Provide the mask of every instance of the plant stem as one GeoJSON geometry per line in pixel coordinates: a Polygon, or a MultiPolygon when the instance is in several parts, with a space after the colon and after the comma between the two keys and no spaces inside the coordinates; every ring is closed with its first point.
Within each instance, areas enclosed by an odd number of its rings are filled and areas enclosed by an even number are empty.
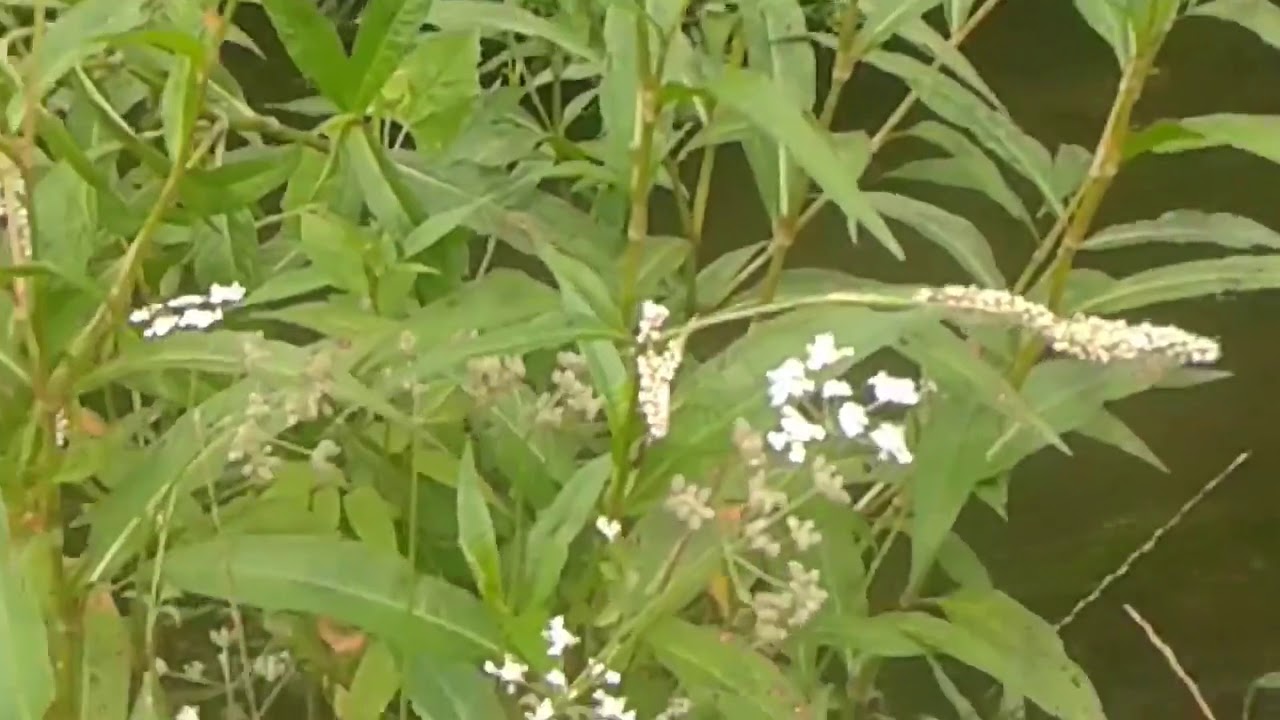
{"type": "MultiPolygon", "coordinates": [[[[1128,135],[1133,108],[1140,97],[1146,80],[1151,73],[1155,58],[1168,32],[1160,32],[1127,62],[1123,70],[1115,98],[1096,147],[1088,173],[1072,204],[1076,207],[1067,220],[1054,259],[1045,272],[1049,280],[1046,305],[1052,311],[1059,312],[1075,256],[1084,240],[1124,158],[1124,146],[1128,135]]],[[[1043,352],[1045,345],[1043,340],[1036,338],[1023,343],[1011,369],[1010,378],[1015,387],[1021,385],[1043,352]]],[[[1042,247],[1051,242],[1053,237],[1048,237],[1042,247]]]]}
{"type": "MultiPolygon", "coordinates": [[[[893,132],[901,123],[919,98],[918,92],[912,89],[893,111],[871,139],[869,145],[869,154],[873,155],[881,149],[891,137],[893,132]]],[[[953,48],[958,47],[973,31],[999,4],[1002,0],[987,0],[984,4],[976,9],[948,40],[948,45],[953,48]]],[[[816,199],[802,214],[796,226],[796,232],[801,231],[826,204],[829,200],[825,195],[816,199]]],[[[936,58],[931,65],[935,71],[940,68],[942,62],[936,58]]]]}
{"type": "MultiPolygon", "coordinates": [[[[634,25],[637,56],[637,86],[635,99],[633,135],[631,142],[631,166],[628,190],[629,208],[620,286],[619,309],[623,324],[634,320],[637,304],[636,285],[649,226],[649,204],[652,182],[652,157],[657,121],[661,108],[659,93],[659,75],[655,68],[647,14],[643,6],[634,7],[635,17],[634,25]]],[[[621,506],[630,470],[630,452],[637,425],[635,420],[638,409],[638,385],[632,373],[624,415],[613,420],[617,425],[612,434],[613,474],[608,495],[608,512],[613,518],[621,515],[621,506]]]]}
{"type": "MultiPolygon", "coordinates": [[[[760,303],[769,303],[775,298],[788,251],[794,243],[799,229],[799,220],[804,209],[802,198],[808,193],[810,178],[801,172],[783,190],[783,206],[779,207],[780,216],[774,223],[770,252],[771,260],[761,287],[760,303]]],[[[857,0],[850,0],[841,17],[836,54],[833,62],[829,86],[823,101],[818,121],[821,129],[830,130],[842,91],[852,75],[860,53],[856,41],[858,24],[861,14],[857,0]]],[[[785,158],[779,170],[781,183],[787,183],[788,167],[785,158]]]]}

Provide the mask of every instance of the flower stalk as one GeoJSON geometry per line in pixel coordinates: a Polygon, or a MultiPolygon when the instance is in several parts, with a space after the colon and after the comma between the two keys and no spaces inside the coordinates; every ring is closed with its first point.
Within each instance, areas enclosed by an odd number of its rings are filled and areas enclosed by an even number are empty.
{"type": "MultiPolygon", "coordinates": [[[[1097,213],[1124,159],[1124,147],[1129,134],[1132,112],[1153,69],[1155,59],[1167,33],[1166,29],[1158,33],[1125,64],[1114,101],[1103,128],[1086,177],[1067,210],[1074,209],[1069,218],[1064,216],[1061,242],[1057,243],[1055,256],[1044,273],[1048,280],[1047,305],[1052,312],[1060,310],[1074,258],[1093,224],[1097,213]]],[[[1016,387],[1022,384],[1046,347],[1043,340],[1036,338],[1022,344],[1011,371],[1011,380],[1016,387]]],[[[1052,231],[1040,247],[1046,254],[1053,245],[1052,231]]]]}

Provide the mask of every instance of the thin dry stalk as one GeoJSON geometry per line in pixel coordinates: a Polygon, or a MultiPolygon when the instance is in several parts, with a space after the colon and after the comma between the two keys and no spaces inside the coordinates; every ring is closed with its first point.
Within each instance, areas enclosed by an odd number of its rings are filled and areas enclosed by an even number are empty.
{"type": "Polygon", "coordinates": [[[1242,453],[1225,469],[1202,487],[1199,491],[1183,504],[1175,514],[1152,534],[1147,541],[1130,554],[1117,569],[1108,575],[1086,596],[1079,601],[1054,627],[1059,632],[1074,621],[1082,611],[1095,602],[1109,587],[1128,573],[1139,559],[1151,552],[1166,533],[1181,522],[1199,503],[1248,458],[1248,453],[1242,453]]]}
{"type": "Polygon", "coordinates": [[[1171,647],[1159,637],[1152,626],[1132,607],[1126,604],[1122,607],[1131,618],[1144,632],[1151,643],[1163,656],[1173,671],[1192,696],[1203,717],[1209,720],[1216,720],[1215,716],[1202,695],[1194,681],[1181,665],[1171,647]]]}

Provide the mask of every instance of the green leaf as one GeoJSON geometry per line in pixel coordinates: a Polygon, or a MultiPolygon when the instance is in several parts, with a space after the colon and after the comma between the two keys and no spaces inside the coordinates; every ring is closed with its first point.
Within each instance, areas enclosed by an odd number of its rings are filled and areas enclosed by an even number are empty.
{"type": "Polygon", "coordinates": [[[1096,417],[1076,429],[1080,434],[1119,449],[1149,464],[1165,473],[1170,471],[1147,444],[1122,421],[1106,410],[1101,410],[1096,417]]]}
{"type": "Polygon", "coordinates": [[[459,534],[458,542],[482,597],[493,607],[499,607],[504,603],[503,595],[500,560],[495,533],[483,490],[484,484],[476,468],[472,445],[468,443],[463,452],[457,479],[457,515],[459,534]]]}
{"type": "Polygon", "coordinates": [[[948,28],[952,35],[969,19],[975,0],[945,0],[944,7],[948,28]]]}
{"type": "Polygon", "coordinates": [[[82,618],[82,641],[79,676],[82,682],[79,694],[80,720],[124,720],[129,710],[129,702],[133,649],[128,629],[112,597],[108,586],[100,585],[90,590],[85,600],[82,618]]]}
{"type": "Polygon", "coordinates": [[[185,162],[189,144],[197,117],[199,113],[197,90],[199,79],[196,65],[187,57],[179,55],[172,58],[172,65],[161,95],[160,108],[165,146],[171,162],[185,162]]]}
{"type": "MultiPolygon", "coordinates": [[[[1280,163],[1280,116],[1220,113],[1179,119],[1158,121],[1135,136],[1130,142],[1149,152],[1164,154],[1226,146],[1257,156],[1275,163],[1280,163]]],[[[1126,156],[1132,153],[1126,147],[1126,156]]]]}
{"type": "Polygon", "coordinates": [[[698,305],[696,309],[700,312],[716,308],[725,303],[728,299],[747,278],[743,276],[743,272],[752,262],[768,252],[769,242],[765,239],[727,252],[720,255],[700,269],[697,276],[698,305]]]}
{"type": "Polygon", "coordinates": [[[359,26],[350,61],[350,75],[353,80],[352,94],[347,109],[362,114],[373,99],[377,96],[417,39],[432,7],[432,0],[372,0],[361,13],[359,26]]]}
{"type": "Polygon", "coordinates": [[[312,613],[358,627],[392,644],[397,650],[465,661],[501,657],[503,645],[500,628],[472,595],[433,576],[416,576],[403,558],[374,550],[363,543],[316,536],[242,535],[171,549],[162,572],[166,580],[184,591],[237,601],[267,610],[312,613]]]}
{"type": "Polygon", "coordinates": [[[1275,48],[1280,49],[1280,8],[1268,0],[1211,0],[1194,5],[1187,10],[1187,15],[1212,17],[1225,21],[1233,22],[1240,27],[1257,35],[1259,39],[1275,48]]]}
{"type": "Polygon", "coordinates": [[[948,185],[974,190],[983,194],[998,204],[1016,219],[1031,227],[1031,219],[1019,196],[1012,189],[996,164],[963,133],[947,125],[932,120],[920,122],[905,132],[948,151],[950,158],[929,158],[908,162],[886,173],[884,177],[948,185]]]}
{"type": "Polygon", "coordinates": [[[1280,251],[1280,233],[1247,217],[1226,213],[1211,213],[1190,209],[1180,209],[1167,212],[1158,218],[1107,227],[1089,237],[1081,247],[1086,250],[1104,250],[1157,242],[1180,244],[1212,244],[1236,250],[1248,250],[1260,248],[1280,251]]]}
{"type": "Polygon", "coordinates": [[[430,217],[415,227],[405,238],[402,244],[404,257],[413,257],[430,248],[459,226],[466,222],[468,218],[480,208],[492,202],[492,197],[483,196],[448,210],[432,213],[430,217]]]}
{"type": "Polygon", "coordinates": [[[785,98],[786,102],[802,112],[812,111],[816,100],[816,59],[811,43],[794,41],[806,34],[806,20],[804,10],[796,0],[750,0],[741,4],[740,19],[752,68],[773,80],[775,90],[772,97],[785,98]]]}
{"type": "Polygon", "coordinates": [[[850,172],[844,157],[828,136],[820,132],[810,117],[791,104],[764,99],[772,98],[777,94],[770,78],[751,70],[729,67],[709,81],[709,88],[718,100],[745,118],[790,152],[796,162],[832,199],[842,210],[848,219],[863,224],[896,257],[903,258],[901,246],[885,222],[870,204],[858,185],[858,173],[850,172]]]}
{"type": "Polygon", "coordinates": [[[495,3],[484,0],[436,0],[428,17],[429,22],[443,29],[479,29],[494,33],[512,33],[533,37],[540,37],[582,59],[594,62],[602,61],[603,55],[581,36],[570,31],[565,27],[539,17],[516,5],[505,3],[495,3]]]}
{"type": "Polygon", "coordinates": [[[982,78],[978,71],[956,45],[936,31],[925,19],[915,18],[903,25],[899,31],[902,38],[925,50],[944,66],[954,72],[958,78],[982,95],[987,102],[1002,112],[1007,112],[1001,100],[982,78]]]}
{"type": "Polygon", "coordinates": [[[366,252],[372,241],[364,235],[364,230],[328,212],[308,212],[301,215],[300,249],[312,262],[314,268],[323,273],[332,285],[360,297],[368,297],[369,287],[364,258],[366,252]]]}
{"type": "Polygon", "coordinates": [[[1056,214],[1061,215],[1064,209],[1051,182],[1053,163],[1046,149],[1031,136],[1021,129],[1006,115],[993,109],[955,80],[919,61],[906,55],[880,50],[871,53],[867,58],[868,63],[899,78],[919,94],[922,103],[943,119],[966,130],[993,153],[1034,184],[1056,214]]]}
{"type": "Polygon", "coordinates": [[[661,620],[644,634],[644,640],[660,662],[680,680],[682,685],[708,692],[732,695],[743,701],[737,708],[748,715],[736,714],[732,717],[789,720],[795,718],[795,709],[804,705],[804,697],[776,665],[738,638],[726,635],[711,627],[694,625],[674,617],[668,617],[661,620]]]}
{"type": "Polygon", "coordinates": [[[1280,254],[1259,256],[1239,256],[1191,261],[1146,270],[1115,281],[1110,286],[1098,289],[1086,296],[1076,297],[1070,308],[1071,312],[1086,312],[1095,314],[1114,313],[1164,302],[1202,296],[1276,288],[1280,286],[1280,254]]]}
{"type": "Polygon", "coordinates": [[[1124,67],[1133,56],[1134,50],[1130,27],[1125,10],[1116,0],[1074,0],[1077,11],[1089,26],[1107,43],[1115,55],[1118,67],[1124,67]]]}
{"type": "Polygon", "coordinates": [[[930,656],[925,657],[932,671],[939,688],[951,704],[959,720],[982,720],[982,716],[978,713],[957,685],[951,679],[939,663],[930,656]]]}
{"type": "Polygon", "coordinates": [[[861,8],[865,14],[865,20],[857,35],[858,47],[863,51],[877,48],[911,22],[920,20],[921,16],[939,4],[939,0],[880,0],[867,3],[861,8]]]}
{"type": "Polygon", "coordinates": [[[504,712],[498,699],[496,684],[476,667],[464,664],[443,662],[427,654],[417,653],[408,658],[404,672],[404,691],[417,715],[424,720],[490,720],[503,717],[504,712]]]}
{"type": "Polygon", "coordinates": [[[376,641],[363,653],[346,693],[340,696],[336,709],[339,720],[380,720],[384,711],[393,699],[400,685],[400,674],[390,647],[383,641],[376,641]]]}
{"type": "Polygon", "coordinates": [[[416,203],[400,185],[398,171],[387,159],[381,147],[374,142],[367,127],[359,127],[345,133],[342,145],[342,156],[355,173],[367,205],[379,222],[382,228],[396,237],[402,236],[427,218],[425,213],[418,209],[416,203]]]}
{"type": "Polygon", "coordinates": [[[62,273],[75,277],[85,276],[89,261],[97,249],[98,215],[97,192],[76,173],[69,163],[59,162],[47,171],[34,188],[33,198],[34,212],[38,221],[34,226],[35,232],[36,256],[58,267],[62,273]]]}
{"type": "Polygon", "coordinates": [[[316,3],[293,0],[260,0],[290,57],[301,72],[321,93],[340,107],[350,108],[351,80],[349,62],[334,24],[321,13],[316,3]]]}
{"type": "Polygon", "coordinates": [[[1002,372],[993,367],[973,351],[972,347],[946,327],[938,324],[920,325],[904,334],[902,348],[904,353],[917,362],[924,370],[926,375],[944,387],[972,396],[983,404],[1005,416],[1015,424],[1027,426],[1045,442],[1053,445],[1063,452],[1069,454],[1068,448],[1049,424],[1035,413],[1015,387],[1009,383],[1002,372]]]}
{"type": "Polygon", "coordinates": [[[347,521],[360,539],[375,549],[390,554],[395,554],[399,551],[395,527],[390,505],[372,486],[364,485],[354,489],[343,498],[343,504],[347,521]]]}
{"type": "Polygon", "coordinates": [[[569,546],[596,514],[597,502],[612,470],[611,456],[606,454],[584,464],[567,482],[550,505],[539,513],[527,537],[524,556],[525,579],[522,584],[525,601],[522,608],[526,611],[542,608],[552,595],[569,556],[569,546]]]}
{"type": "Polygon", "coordinates": [[[1004,288],[1007,284],[997,265],[989,244],[979,230],[968,220],[935,205],[898,194],[879,192],[866,194],[872,206],[885,217],[903,223],[917,230],[922,237],[936,244],[953,257],[962,268],[981,285],[988,288],[1004,288]]]}
{"type": "Polygon", "coordinates": [[[1027,697],[1049,714],[1065,720],[1106,720],[1100,701],[1087,675],[1068,655],[1052,626],[1003,593],[993,589],[963,588],[936,601],[949,620],[945,622],[924,614],[903,615],[904,622],[900,627],[918,640],[992,676],[1012,691],[1027,697]]]}
{"type": "MultiPolygon", "coordinates": [[[[23,64],[30,72],[25,76],[33,86],[30,90],[40,99],[67,73],[85,59],[100,52],[110,36],[127,32],[143,24],[147,19],[147,0],[83,0],[63,12],[52,22],[33,53],[23,64]]],[[[15,92],[7,107],[6,117],[10,130],[18,129],[27,93],[15,92]]]]}
{"type": "MultiPolygon", "coordinates": [[[[1064,434],[1094,421],[1105,404],[1167,382],[1168,375],[1176,372],[1140,363],[1122,363],[1103,366],[1072,359],[1043,361],[1033,369],[1023,387],[1023,394],[1034,411],[1059,433],[1064,434]]],[[[989,464],[985,472],[988,476],[1010,469],[1019,461],[1045,445],[1041,439],[1031,436],[1025,428],[1010,428],[991,446],[989,464]]]]}
{"type": "Polygon", "coordinates": [[[983,411],[974,399],[943,398],[932,410],[929,422],[922,431],[915,452],[915,471],[911,496],[912,510],[910,523],[911,545],[911,559],[909,587],[919,588],[933,567],[937,554],[977,484],[986,474],[987,465],[984,459],[985,441],[992,435],[993,417],[983,411]]]}
{"type": "Polygon", "coordinates": [[[13,543],[9,527],[9,512],[0,499],[0,716],[17,720],[40,720],[53,700],[55,692],[54,676],[48,653],[47,632],[35,588],[24,571],[23,550],[13,543]]]}
{"type": "Polygon", "coordinates": [[[292,269],[272,274],[268,280],[249,293],[240,306],[244,307],[272,303],[308,294],[329,286],[329,280],[327,274],[311,264],[305,267],[292,269]]]}

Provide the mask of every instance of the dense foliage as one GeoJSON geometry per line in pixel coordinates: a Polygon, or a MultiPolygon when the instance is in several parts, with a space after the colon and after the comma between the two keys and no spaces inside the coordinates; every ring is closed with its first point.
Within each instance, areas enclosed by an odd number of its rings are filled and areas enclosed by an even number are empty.
{"type": "Polygon", "coordinates": [[[1045,146],[1020,128],[959,48],[1000,0],[564,0],[371,0],[367,3],[227,0],[28,0],[0,2],[5,51],[0,82],[0,189],[5,218],[0,280],[0,718],[234,717],[445,718],[854,718],[899,716],[881,670],[894,665],[922,668],[958,718],[1020,717],[1027,707],[1072,720],[1105,717],[1098,696],[1049,623],[1000,591],[952,525],[970,501],[1004,513],[1012,468],[1077,432],[1158,465],[1158,459],[1106,404],[1157,387],[1183,387],[1221,378],[1218,343],[1197,333],[1113,317],[1166,301],[1280,286],[1280,234],[1244,217],[1185,209],[1130,224],[1096,228],[1095,215],[1118,171],[1144,157],[1226,145],[1280,162],[1278,118],[1217,113],[1133,127],[1129,117],[1171,27],[1216,17],[1280,47],[1280,9],[1262,0],[1075,0],[1079,15],[1114,51],[1119,84],[1095,149],[1045,146]],[[953,286],[902,284],[786,264],[788,252],[818,212],[841,213],[858,254],[885,250],[911,264],[913,246],[931,242],[955,260],[953,286]],[[221,59],[231,45],[258,52],[237,21],[262,10],[287,52],[312,96],[273,107],[253,107],[221,59]],[[744,152],[770,225],[718,258],[701,248],[718,152],[744,152]],[[972,220],[902,192],[902,179],[966,189],[994,201],[1036,241],[1017,278],[1007,278],[972,220]],[[1077,255],[1148,243],[1202,244],[1232,253],[1114,277],[1075,267],[1077,255]],[[837,128],[839,99],[857,94],[864,66],[898,78],[909,95],[881,128],[837,128]],[[886,145],[913,142],[932,153],[864,173],[886,145]],[[674,235],[653,231],[651,205],[675,207],[674,235]]]}

